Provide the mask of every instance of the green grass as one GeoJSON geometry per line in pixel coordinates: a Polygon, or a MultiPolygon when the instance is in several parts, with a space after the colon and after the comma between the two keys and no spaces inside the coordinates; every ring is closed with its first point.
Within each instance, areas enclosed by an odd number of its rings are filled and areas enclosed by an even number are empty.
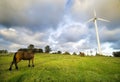
{"type": "Polygon", "coordinates": [[[36,54],[35,57],[35,67],[27,67],[28,63],[28,61],[22,61],[18,63],[19,70],[16,70],[14,65],[13,67],[13,70],[11,71],[8,70],[9,67],[13,57],[13,55],[10,55],[0,56],[0,82],[120,82],[120,58],[110,57],[85,57],[66,55],[58,55],[40,54],[36,54]]]}

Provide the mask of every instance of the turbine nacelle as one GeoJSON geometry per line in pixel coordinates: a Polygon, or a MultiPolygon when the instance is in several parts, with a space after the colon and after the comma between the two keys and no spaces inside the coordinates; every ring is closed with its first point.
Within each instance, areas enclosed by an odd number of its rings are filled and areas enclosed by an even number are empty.
{"type": "Polygon", "coordinates": [[[91,22],[91,21],[95,22],[95,20],[105,21],[106,22],[110,22],[110,21],[102,18],[98,18],[96,14],[96,10],[94,8],[94,12],[93,10],[94,17],[88,20],[87,22],[91,22]]]}

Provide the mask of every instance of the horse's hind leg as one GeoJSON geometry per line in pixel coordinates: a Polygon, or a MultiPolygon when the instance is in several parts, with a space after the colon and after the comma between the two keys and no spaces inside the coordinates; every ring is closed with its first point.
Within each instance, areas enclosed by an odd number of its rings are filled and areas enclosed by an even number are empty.
{"type": "Polygon", "coordinates": [[[15,53],[13,59],[13,60],[10,66],[9,70],[11,71],[12,70],[12,66],[16,61],[16,54],[18,53],[15,53]]]}
{"type": "Polygon", "coordinates": [[[29,62],[28,67],[30,67],[30,59],[29,62]]]}
{"type": "Polygon", "coordinates": [[[15,66],[18,71],[18,69],[17,62],[15,62],[15,66]]]}
{"type": "Polygon", "coordinates": [[[12,70],[12,66],[14,63],[14,61],[12,61],[12,62],[9,69],[11,71],[12,70]]]}
{"type": "Polygon", "coordinates": [[[15,66],[18,71],[18,65],[16,64],[22,60],[18,58],[17,60],[16,58],[15,65],[15,66]]]}

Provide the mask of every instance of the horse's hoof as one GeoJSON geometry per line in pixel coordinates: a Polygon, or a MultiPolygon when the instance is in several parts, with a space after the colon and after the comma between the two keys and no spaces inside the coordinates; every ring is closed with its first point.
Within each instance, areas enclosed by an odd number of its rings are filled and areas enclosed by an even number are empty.
{"type": "Polygon", "coordinates": [[[16,70],[18,70],[18,67],[16,67],[16,70]]]}
{"type": "Polygon", "coordinates": [[[30,65],[27,66],[30,67],[30,65]]]}
{"type": "Polygon", "coordinates": [[[12,71],[11,67],[10,69],[9,67],[9,71],[12,71]]]}
{"type": "Polygon", "coordinates": [[[34,65],[31,66],[34,67],[34,65]]]}

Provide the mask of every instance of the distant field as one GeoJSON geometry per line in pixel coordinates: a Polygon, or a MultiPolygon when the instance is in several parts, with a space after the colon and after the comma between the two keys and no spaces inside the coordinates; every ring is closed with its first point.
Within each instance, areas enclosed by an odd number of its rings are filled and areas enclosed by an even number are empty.
{"type": "Polygon", "coordinates": [[[0,82],[120,82],[120,58],[110,57],[85,57],[66,55],[58,55],[40,54],[36,54],[35,57],[35,67],[27,67],[28,63],[28,61],[22,61],[18,64],[19,70],[17,71],[13,65],[13,70],[11,71],[8,70],[9,67],[13,57],[13,55],[0,56],[0,82]]]}

